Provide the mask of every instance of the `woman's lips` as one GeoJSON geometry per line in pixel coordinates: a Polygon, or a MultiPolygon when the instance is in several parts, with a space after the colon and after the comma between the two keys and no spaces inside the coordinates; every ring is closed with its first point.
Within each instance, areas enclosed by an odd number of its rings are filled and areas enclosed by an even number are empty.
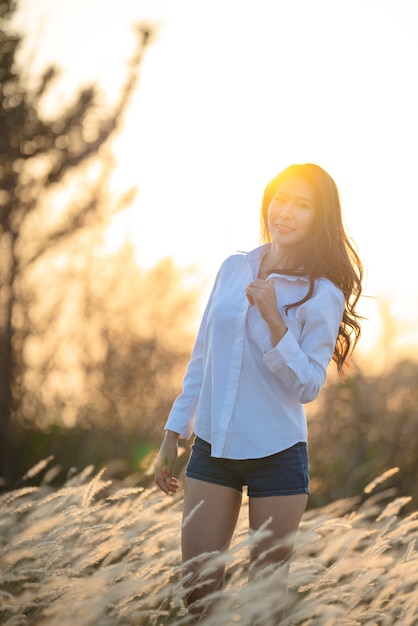
{"type": "Polygon", "coordinates": [[[293,231],[294,229],[287,225],[284,225],[278,224],[277,227],[276,227],[279,232],[284,233],[289,233],[293,231]]]}

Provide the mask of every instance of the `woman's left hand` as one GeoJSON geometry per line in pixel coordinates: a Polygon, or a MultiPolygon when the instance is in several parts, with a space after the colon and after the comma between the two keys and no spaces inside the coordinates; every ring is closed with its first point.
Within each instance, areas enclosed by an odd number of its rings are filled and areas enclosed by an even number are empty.
{"type": "Polygon", "coordinates": [[[274,344],[278,343],[287,330],[286,326],[277,305],[275,286],[273,278],[267,281],[257,278],[249,284],[246,290],[246,295],[251,305],[255,304],[258,308],[261,315],[269,326],[272,338],[274,344]]]}
{"type": "Polygon", "coordinates": [[[274,280],[265,281],[259,278],[257,278],[248,285],[246,292],[247,297],[251,305],[256,304],[262,316],[266,321],[277,313],[280,315],[277,304],[274,280]]]}

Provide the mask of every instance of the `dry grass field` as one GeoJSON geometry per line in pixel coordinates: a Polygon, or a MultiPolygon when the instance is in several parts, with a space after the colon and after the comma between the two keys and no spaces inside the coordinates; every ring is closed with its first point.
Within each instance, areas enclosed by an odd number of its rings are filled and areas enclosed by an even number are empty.
{"type": "MultiPolygon", "coordinates": [[[[187,623],[183,600],[179,547],[181,516],[181,494],[169,498],[154,489],[140,489],[128,480],[116,484],[90,467],[68,479],[64,486],[55,490],[48,485],[48,471],[41,487],[24,487],[1,495],[0,540],[0,623],[9,626],[127,626],[169,624],[179,626],[187,623]]],[[[322,508],[307,511],[298,534],[290,572],[289,607],[285,625],[327,626],[344,625],[416,625],[418,621],[418,559],[415,547],[418,530],[418,512],[402,514],[408,498],[399,498],[389,490],[383,490],[386,477],[397,470],[392,470],[377,479],[358,498],[338,501],[322,508]]],[[[251,625],[258,619],[263,626],[273,625],[272,610],[279,603],[274,572],[260,580],[247,584],[247,557],[249,542],[258,538],[247,534],[247,504],[245,498],[231,551],[227,556],[227,586],[214,614],[203,622],[208,626],[251,625]]],[[[42,464],[31,473],[44,468],[42,464]]]]}

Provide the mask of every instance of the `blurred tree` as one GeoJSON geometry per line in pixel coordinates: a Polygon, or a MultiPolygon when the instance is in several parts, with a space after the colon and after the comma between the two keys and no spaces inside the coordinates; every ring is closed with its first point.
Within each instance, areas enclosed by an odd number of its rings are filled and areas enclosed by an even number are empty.
{"type": "Polygon", "coordinates": [[[416,460],[418,456],[418,362],[410,360],[397,361],[390,369],[378,374],[366,374],[360,370],[349,376],[343,385],[337,381],[327,382],[313,413],[309,418],[312,491],[311,503],[318,505],[340,498],[360,494],[367,484],[384,472],[397,466],[401,470],[391,481],[392,486],[396,486],[402,496],[411,496],[418,501],[418,487],[416,479],[416,460]]]}
{"type": "Polygon", "coordinates": [[[40,113],[42,99],[49,92],[57,73],[54,68],[48,69],[40,78],[37,88],[31,90],[24,82],[21,69],[15,62],[22,38],[11,29],[10,21],[18,4],[13,0],[0,0],[0,244],[0,476],[8,478],[8,460],[12,452],[11,421],[22,400],[23,349],[31,329],[26,315],[32,294],[28,278],[30,268],[42,257],[91,223],[93,217],[99,216],[102,203],[101,189],[107,178],[111,164],[103,151],[116,131],[136,83],[138,68],[150,34],[149,29],[139,29],[139,44],[128,68],[126,78],[117,102],[105,111],[97,105],[97,93],[94,87],[84,88],[64,111],[60,111],[53,120],[43,119],[40,113]],[[78,188],[84,190],[75,197],[71,191],[63,202],[62,210],[53,213],[49,210],[50,194],[63,184],[73,191],[78,188]],[[84,176],[83,185],[79,181],[79,176],[84,176]]]}
{"type": "Polygon", "coordinates": [[[177,268],[169,258],[147,271],[137,266],[133,247],[125,246],[113,255],[105,255],[100,247],[73,246],[65,245],[67,264],[62,263],[46,276],[43,264],[37,264],[38,277],[32,271],[33,283],[38,284],[43,276],[43,297],[34,299],[28,313],[31,325],[36,331],[25,342],[24,394],[14,417],[15,433],[20,453],[12,462],[13,475],[17,481],[32,465],[52,454],[65,473],[73,466],[81,468],[88,464],[112,468],[112,474],[135,474],[151,464],[143,459],[160,441],[163,424],[174,398],[180,391],[182,378],[196,332],[198,299],[202,278],[198,272],[177,268]]]}
{"type": "Polygon", "coordinates": [[[121,251],[118,259],[108,259],[107,281],[95,282],[95,286],[100,286],[101,294],[92,290],[85,316],[93,321],[88,327],[100,329],[100,344],[104,350],[100,370],[92,364],[90,375],[84,376],[90,393],[84,395],[88,401],[83,413],[104,428],[117,428],[149,438],[158,438],[174,398],[180,391],[182,377],[189,357],[195,330],[192,320],[196,319],[197,291],[192,284],[189,288],[183,281],[191,278],[189,273],[179,271],[170,259],[166,259],[147,272],[140,271],[134,263],[133,250],[128,248],[121,251]],[[107,309],[107,323],[103,324],[103,319],[94,323],[93,316],[107,309]],[[112,301],[108,303],[108,294],[112,294],[112,301]]]}
{"type": "Polygon", "coordinates": [[[163,260],[152,269],[144,271],[137,266],[133,247],[125,246],[111,257],[93,249],[87,250],[87,257],[76,265],[71,257],[69,266],[63,266],[45,279],[47,296],[32,303],[30,314],[31,325],[41,330],[26,341],[26,360],[29,366],[25,376],[26,395],[22,402],[19,423],[45,428],[52,422],[71,428],[78,420],[86,427],[99,427],[103,430],[119,429],[150,438],[159,431],[175,396],[180,390],[181,380],[192,345],[194,335],[198,292],[193,282],[191,270],[178,270],[170,259],[163,260]]]}

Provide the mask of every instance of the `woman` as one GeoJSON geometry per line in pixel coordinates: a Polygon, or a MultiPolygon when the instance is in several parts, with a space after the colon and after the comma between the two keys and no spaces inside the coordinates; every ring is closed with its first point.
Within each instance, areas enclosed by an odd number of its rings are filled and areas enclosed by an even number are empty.
{"type": "Polygon", "coordinates": [[[271,534],[252,547],[250,558],[250,578],[270,564],[287,566],[293,545],[283,540],[294,535],[306,506],[309,490],[306,414],[302,405],[315,399],[324,383],[329,362],[334,359],[340,377],[344,378],[344,369],[360,335],[360,323],[355,308],[361,293],[362,265],[344,230],[337,187],[329,174],[316,164],[297,164],[286,168],[266,186],[261,209],[261,246],[246,254],[235,254],[222,263],[206,309],[183,383],[183,391],[175,401],[165,426],[165,436],[155,463],[155,482],[167,494],[174,493],[180,486],[172,474],[177,454],[178,438],[196,437],[186,472],[182,537],[182,549],[188,595],[189,613],[197,618],[203,613],[204,600],[213,591],[223,589],[224,569],[221,564],[212,574],[210,581],[199,587],[200,555],[228,549],[240,510],[242,487],[247,485],[249,500],[249,526],[255,531],[267,522],[271,534]]]}

